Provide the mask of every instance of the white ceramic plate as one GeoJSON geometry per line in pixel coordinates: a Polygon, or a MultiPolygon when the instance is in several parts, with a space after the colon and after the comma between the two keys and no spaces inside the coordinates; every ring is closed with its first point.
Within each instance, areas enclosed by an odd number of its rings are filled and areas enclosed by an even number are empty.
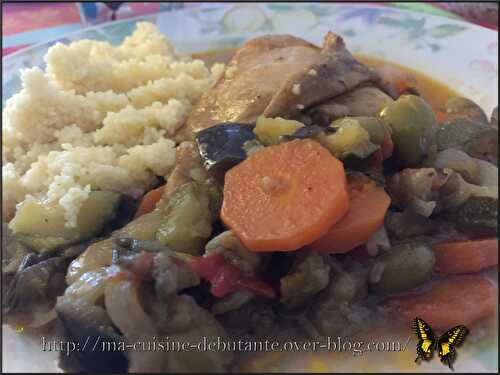
{"type": "MultiPolygon", "coordinates": [[[[277,4],[262,4],[222,5],[215,7],[168,12],[106,24],[76,32],[13,54],[3,59],[2,103],[20,89],[19,69],[37,65],[43,67],[43,57],[49,47],[57,42],[67,43],[84,38],[104,40],[116,44],[133,31],[136,22],[145,19],[155,23],[173,42],[179,51],[190,53],[238,46],[249,38],[268,33],[289,33],[320,45],[326,31],[331,30],[343,35],[350,51],[376,56],[414,68],[445,83],[463,95],[476,101],[489,113],[498,101],[498,33],[484,28],[452,19],[369,4],[277,4]]],[[[376,353],[353,358],[352,353],[290,354],[265,353],[243,367],[247,370],[310,371],[318,372],[353,371],[365,372],[388,371],[395,372],[450,371],[436,360],[417,366],[413,361],[415,357],[415,340],[412,336],[406,352],[383,355],[376,353]]],[[[41,351],[40,334],[19,333],[4,325],[2,345],[2,363],[4,372],[49,372],[60,371],[56,364],[57,353],[41,351]]],[[[498,336],[495,332],[461,350],[455,369],[460,372],[498,372],[498,336]]],[[[375,331],[388,338],[392,333],[375,331]]]]}

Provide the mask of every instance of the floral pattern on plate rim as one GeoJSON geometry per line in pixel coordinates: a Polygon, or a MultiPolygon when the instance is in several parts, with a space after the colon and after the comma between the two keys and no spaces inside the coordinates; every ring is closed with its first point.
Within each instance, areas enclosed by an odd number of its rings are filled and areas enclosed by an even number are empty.
{"type": "MultiPolygon", "coordinates": [[[[432,68],[446,74],[446,64],[451,62],[457,65],[449,74],[466,71],[470,76],[468,82],[449,82],[453,87],[474,98],[483,105],[492,107],[497,102],[498,84],[498,33],[470,24],[452,19],[394,8],[367,4],[308,4],[265,3],[259,4],[222,4],[216,7],[171,11],[100,25],[69,34],[55,40],[39,44],[3,58],[2,107],[6,100],[21,88],[19,73],[20,69],[36,66],[44,67],[43,57],[49,47],[58,42],[67,43],[84,38],[98,39],[117,44],[129,34],[137,21],[146,20],[156,23],[181,51],[186,53],[225,48],[236,47],[251,37],[268,33],[293,33],[319,44],[325,32],[332,29],[344,36],[351,50],[394,60],[424,71],[432,61],[432,68]],[[397,48],[386,47],[387,39],[398,46],[404,46],[407,54],[394,52],[397,48]],[[461,47],[468,42],[474,41],[466,45],[474,49],[463,55],[461,47]],[[462,61],[456,63],[457,49],[462,61]],[[173,12],[183,15],[178,18],[173,12]]],[[[471,362],[470,371],[490,371],[498,367],[496,360],[497,340],[484,340],[483,349],[474,351],[465,357],[471,362]]],[[[405,360],[396,359],[400,371],[417,371],[405,360]]],[[[327,362],[314,363],[320,368],[334,370],[327,362]]],[[[433,370],[445,371],[436,365],[433,370]]]]}

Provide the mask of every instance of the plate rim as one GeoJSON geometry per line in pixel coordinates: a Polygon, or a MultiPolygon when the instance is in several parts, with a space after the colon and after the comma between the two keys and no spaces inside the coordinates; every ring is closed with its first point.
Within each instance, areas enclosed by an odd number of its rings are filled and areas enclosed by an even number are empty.
{"type": "MultiPolygon", "coordinates": [[[[50,44],[55,41],[85,32],[95,30],[109,26],[129,22],[151,19],[159,15],[198,12],[202,11],[204,8],[185,8],[181,9],[167,10],[146,15],[140,15],[120,20],[110,21],[95,25],[90,26],[64,34],[58,37],[51,38],[47,40],[39,42],[2,57],[2,63],[8,62],[12,59],[22,55],[27,54],[32,50],[41,46],[50,44]]],[[[330,3],[332,4],[318,3],[314,5],[324,6],[347,7],[388,9],[392,10],[396,13],[407,13],[432,18],[441,19],[460,24],[467,25],[467,27],[494,34],[494,30],[463,20],[451,18],[440,15],[426,13],[392,6],[392,7],[379,4],[365,3],[343,3],[330,3]]],[[[228,3],[218,4],[209,9],[226,9],[228,3]]],[[[236,33],[232,32],[227,35],[248,35],[253,33],[236,33]]],[[[290,5],[301,5],[309,3],[290,3],[290,5]]],[[[252,3],[256,5],[266,5],[269,3],[252,3]]],[[[242,5],[240,3],[231,3],[232,6],[242,5]]],[[[496,33],[498,35],[498,30],[496,33]]]]}

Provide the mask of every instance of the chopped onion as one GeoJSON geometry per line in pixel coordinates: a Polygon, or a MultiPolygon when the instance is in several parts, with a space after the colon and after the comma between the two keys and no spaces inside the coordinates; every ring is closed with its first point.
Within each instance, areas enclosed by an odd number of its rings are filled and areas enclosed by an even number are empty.
{"type": "MultiPolygon", "coordinates": [[[[130,280],[123,280],[119,281],[113,280],[107,283],[105,290],[105,304],[108,314],[114,325],[117,326],[130,343],[139,342],[151,342],[156,339],[157,331],[154,323],[150,317],[144,311],[139,300],[137,285],[130,280]]],[[[164,353],[156,351],[148,351],[132,350],[130,353],[130,359],[129,372],[158,372],[162,370],[163,366],[164,353]]]]}
{"type": "Polygon", "coordinates": [[[366,244],[366,248],[367,252],[370,256],[376,256],[380,250],[386,250],[390,249],[391,245],[386,230],[385,225],[382,226],[370,239],[366,244]]]}

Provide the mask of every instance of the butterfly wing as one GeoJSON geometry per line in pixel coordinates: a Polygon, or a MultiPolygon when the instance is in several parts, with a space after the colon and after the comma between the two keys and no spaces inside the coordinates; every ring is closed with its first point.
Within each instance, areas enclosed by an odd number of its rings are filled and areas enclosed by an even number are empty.
{"type": "Polygon", "coordinates": [[[418,339],[417,348],[417,357],[414,362],[417,362],[419,358],[426,360],[432,359],[432,353],[436,342],[434,334],[430,326],[422,319],[418,317],[414,319],[412,327],[418,339]]]}
{"type": "Polygon", "coordinates": [[[456,355],[456,347],[462,344],[465,338],[469,331],[464,325],[459,325],[452,328],[439,337],[437,345],[438,345],[438,354],[440,358],[442,363],[447,364],[451,368],[456,355]]]}

